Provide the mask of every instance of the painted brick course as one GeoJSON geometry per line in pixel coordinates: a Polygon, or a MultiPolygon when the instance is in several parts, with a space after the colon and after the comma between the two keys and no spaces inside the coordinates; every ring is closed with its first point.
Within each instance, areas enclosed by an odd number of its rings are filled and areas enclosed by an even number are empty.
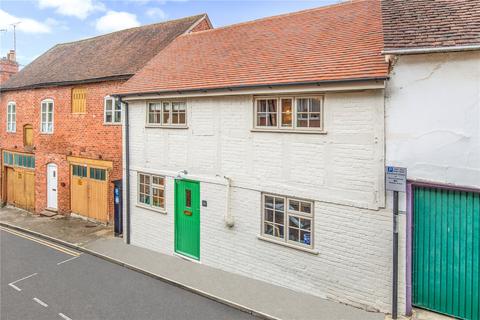
{"type": "MultiPolygon", "coordinates": [[[[63,86],[2,92],[0,99],[0,139],[0,149],[21,152],[32,152],[35,156],[36,163],[35,172],[35,212],[42,212],[46,207],[46,167],[48,163],[54,163],[58,165],[58,211],[63,214],[68,214],[70,210],[70,177],[67,156],[75,156],[93,159],[99,159],[113,162],[113,168],[110,174],[110,180],[121,179],[122,175],[122,134],[120,125],[104,125],[104,97],[121,85],[121,81],[104,82],[80,85],[87,90],[87,112],[83,114],[71,114],[71,88],[79,86],[63,86]],[[40,109],[41,101],[48,98],[54,99],[54,134],[40,134],[40,109]],[[15,133],[6,133],[6,113],[8,101],[14,101],[16,105],[17,123],[15,133]],[[23,127],[27,124],[32,124],[34,133],[34,149],[24,148],[23,143],[23,127]]],[[[109,184],[109,216],[113,218],[113,184],[109,184]]]]}
{"type": "MultiPolygon", "coordinates": [[[[384,162],[383,145],[383,90],[375,90],[359,93],[325,93],[325,120],[326,134],[308,134],[257,132],[252,131],[252,96],[187,98],[188,129],[145,128],[145,101],[130,101],[131,128],[130,135],[131,157],[131,243],[167,254],[174,254],[174,177],[178,171],[187,169],[189,179],[200,181],[200,198],[208,202],[208,207],[201,207],[201,248],[200,259],[202,263],[221,269],[370,310],[389,311],[391,302],[391,213],[384,209],[383,174],[384,162]],[[261,191],[315,200],[314,233],[314,247],[318,255],[267,242],[259,239],[261,224],[261,191]],[[166,213],[160,213],[137,206],[137,172],[166,175],[166,213]],[[235,218],[235,226],[231,230],[225,226],[226,200],[226,184],[223,176],[231,177],[232,184],[230,209],[235,218]]],[[[404,274],[400,270],[400,310],[404,310],[404,274]]],[[[404,241],[401,236],[401,256],[404,241]]]]}

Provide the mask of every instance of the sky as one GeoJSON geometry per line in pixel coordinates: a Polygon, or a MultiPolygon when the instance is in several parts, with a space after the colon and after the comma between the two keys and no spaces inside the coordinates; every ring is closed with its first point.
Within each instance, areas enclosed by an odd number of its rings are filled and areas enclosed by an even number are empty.
{"type": "Polygon", "coordinates": [[[337,3],[343,0],[268,0],[247,0],[241,1],[223,0],[0,0],[0,56],[5,57],[8,50],[13,49],[13,23],[21,22],[16,26],[17,59],[21,67],[25,66],[57,43],[70,42],[132,27],[164,21],[202,13],[207,13],[214,27],[218,27],[259,18],[337,3]]]}

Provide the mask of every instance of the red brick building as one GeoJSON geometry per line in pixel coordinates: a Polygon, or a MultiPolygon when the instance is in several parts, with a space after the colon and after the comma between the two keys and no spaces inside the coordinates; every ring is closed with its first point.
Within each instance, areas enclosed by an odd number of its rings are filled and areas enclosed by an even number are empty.
{"type": "Polygon", "coordinates": [[[7,54],[7,56],[3,58],[0,59],[0,85],[5,82],[13,75],[17,73],[19,69],[19,65],[16,61],[16,54],[14,50],[10,50],[7,54]]]}
{"type": "Polygon", "coordinates": [[[124,30],[84,40],[56,45],[1,85],[0,100],[1,202],[20,207],[38,213],[48,209],[63,214],[73,213],[104,222],[112,221],[113,216],[113,182],[122,178],[122,109],[118,102],[109,97],[109,93],[113,92],[179,35],[212,27],[207,15],[199,15],[176,20],[124,30]]]}

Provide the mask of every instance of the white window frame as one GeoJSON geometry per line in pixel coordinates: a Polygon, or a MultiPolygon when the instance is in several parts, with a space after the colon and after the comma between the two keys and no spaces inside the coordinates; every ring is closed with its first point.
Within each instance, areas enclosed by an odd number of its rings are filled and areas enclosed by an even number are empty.
{"type": "Polygon", "coordinates": [[[7,123],[6,132],[13,133],[17,132],[16,131],[16,104],[14,101],[10,101],[7,105],[7,123]],[[13,113],[12,111],[13,108],[13,113]]]}
{"type": "MultiPolygon", "coordinates": [[[[276,243],[288,245],[290,247],[302,249],[309,251],[313,251],[315,238],[314,234],[315,230],[314,226],[315,218],[314,208],[315,202],[311,200],[268,193],[261,193],[261,230],[260,234],[262,238],[276,243]],[[281,198],[284,202],[284,222],[283,220],[284,233],[283,238],[278,237],[267,234],[265,234],[265,223],[270,221],[265,221],[265,197],[281,198]],[[304,244],[300,242],[289,240],[289,216],[293,216],[302,218],[306,218],[310,220],[310,245],[304,244]],[[296,201],[310,204],[311,213],[307,213],[299,211],[294,211],[289,209],[289,201],[296,201]]],[[[275,222],[275,209],[274,211],[273,219],[275,222]]]]}
{"type": "Polygon", "coordinates": [[[188,108],[187,101],[183,100],[162,100],[160,101],[147,101],[145,111],[146,109],[146,127],[151,127],[172,128],[184,128],[182,129],[188,128],[188,108]],[[177,123],[179,124],[172,123],[173,115],[173,103],[183,103],[185,108],[185,123],[177,123]],[[150,104],[160,104],[160,123],[153,123],[149,122],[150,118],[150,104]],[[169,105],[168,115],[169,114],[167,123],[164,123],[164,105],[167,104],[169,105]]]}
{"type": "Polygon", "coordinates": [[[117,100],[113,97],[107,95],[104,99],[104,124],[107,125],[121,125],[123,120],[123,105],[120,103],[117,104],[117,100]],[[111,101],[112,103],[112,110],[107,110],[107,101],[111,101]],[[111,112],[112,120],[113,121],[107,121],[107,114],[111,112]],[[120,113],[120,119],[119,121],[115,121],[115,117],[116,113],[120,113]],[[117,105],[121,108],[117,110],[117,105]]]}
{"type": "Polygon", "coordinates": [[[309,94],[304,95],[291,95],[269,96],[256,96],[253,100],[253,131],[285,132],[317,133],[325,133],[324,122],[325,115],[324,100],[324,96],[316,94],[315,95],[309,94]],[[319,99],[320,103],[320,127],[297,127],[297,103],[298,99],[313,99],[319,99]],[[273,99],[277,101],[277,121],[276,126],[261,126],[257,125],[258,100],[273,99]],[[282,126],[282,108],[281,102],[285,99],[292,99],[292,125],[288,127],[286,126],[282,126]]]}
{"type": "Polygon", "coordinates": [[[166,213],[166,176],[159,175],[155,174],[151,174],[143,172],[137,172],[137,197],[136,195],[137,202],[137,206],[138,206],[163,213],[166,213]],[[140,184],[141,182],[140,177],[141,175],[149,177],[150,181],[149,186],[149,190],[150,204],[146,204],[140,201],[140,184]],[[153,187],[163,190],[163,207],[155,206],[153,204],[153,187]],[[155,184],[153,182],[153,177],[159,178],[163,179],[163,185],[155,184]]]}
{"type": "MultiPolygon", "coordinates": [[[[40,108],[40,133],[45,134],[53,134],[54,132],[55,105],[53,99],[45,99],[41,101],[40,108]],[[52,104],[52,113],[51,130],[49,131],[44,131],[43,124],[44,124],[43,119],[44,110],[43,109],[44,104],[48,107],[49,102],[50,103],[52,104]]],[[[48,129],[48,109],[46,112],[47,116],[47,121],[44,123],[46,124],[48,129]]]]}

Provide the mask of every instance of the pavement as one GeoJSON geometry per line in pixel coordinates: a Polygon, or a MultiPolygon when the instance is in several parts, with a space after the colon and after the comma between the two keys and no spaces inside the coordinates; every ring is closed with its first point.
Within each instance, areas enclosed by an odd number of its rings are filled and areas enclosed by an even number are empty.
{"type": "Polygon", "coordinates": [[[58,320],[132,319],[138,320],[157,319],[226,319],[239,320],[256,318],[252,315],[161,281],[153,281],[150,277],[96,257],[63,247],[4,228],[0,230],[0,259],[1,263],[0,278],[0,319],[5,320],[13,319],[58,320]]]}
{"type": "MultiPolygon", "coordinates": [[[[110,236],[100,236],[94,233],[88,234],[88,239],[84,239],[82,224],[75,222],[76,227],[68,228],[72,234],[65,238],[58,238],[64,234],[55,232],[56,222],[52,222],[49,228],[49,218],[39,218],[47,220],[41,222],[39,228],[31,221],[32,217],[27,214],[20,218],[12,219],[12,210],[21,210],[9,208],[8,213],[4,215],[5,209],[0,209],[0,225],[6,226],[30,233],[76,249],[84,253],[78,260],[94,259],[92,255],[114,263],[120,266],[136,271],[140,275],[159,280],[164,283],[172,285],[185,292],[194,293],[199,297],[208,298],[213,302],[219,302],[226,306],[232,307],[259,318],[272,319],[339,320],[376,320],[385,319],[385,314],[369,312],[346,305],[249,278],[210,267],[175,256],[166,255],[124,243],[123,239],[110,236]],[[81,245],[74,245],[67,240],[74,238],[81,245]],[[79,235],[75,235],[77,228],[79,235]]],[[[183,304],[190,304],[190,300],[183,300],[183,304]]],[[[143,320],[143,318],[135,317],[131,319],[143,320]]],[[[192,319],[202,319],[195,315],[192,319]]],[[[97,298],[103,296],[95,293],[97,298]]],[[[82,286],[81,290],[89,289],[82,286]]],[[[222,319],[215,316],[213,319],[222,319]]],[[[108,277],[107,271],[104,276],[108,277]]],[[[175,319],[185,319],[181,317],[175,319]]]]}

